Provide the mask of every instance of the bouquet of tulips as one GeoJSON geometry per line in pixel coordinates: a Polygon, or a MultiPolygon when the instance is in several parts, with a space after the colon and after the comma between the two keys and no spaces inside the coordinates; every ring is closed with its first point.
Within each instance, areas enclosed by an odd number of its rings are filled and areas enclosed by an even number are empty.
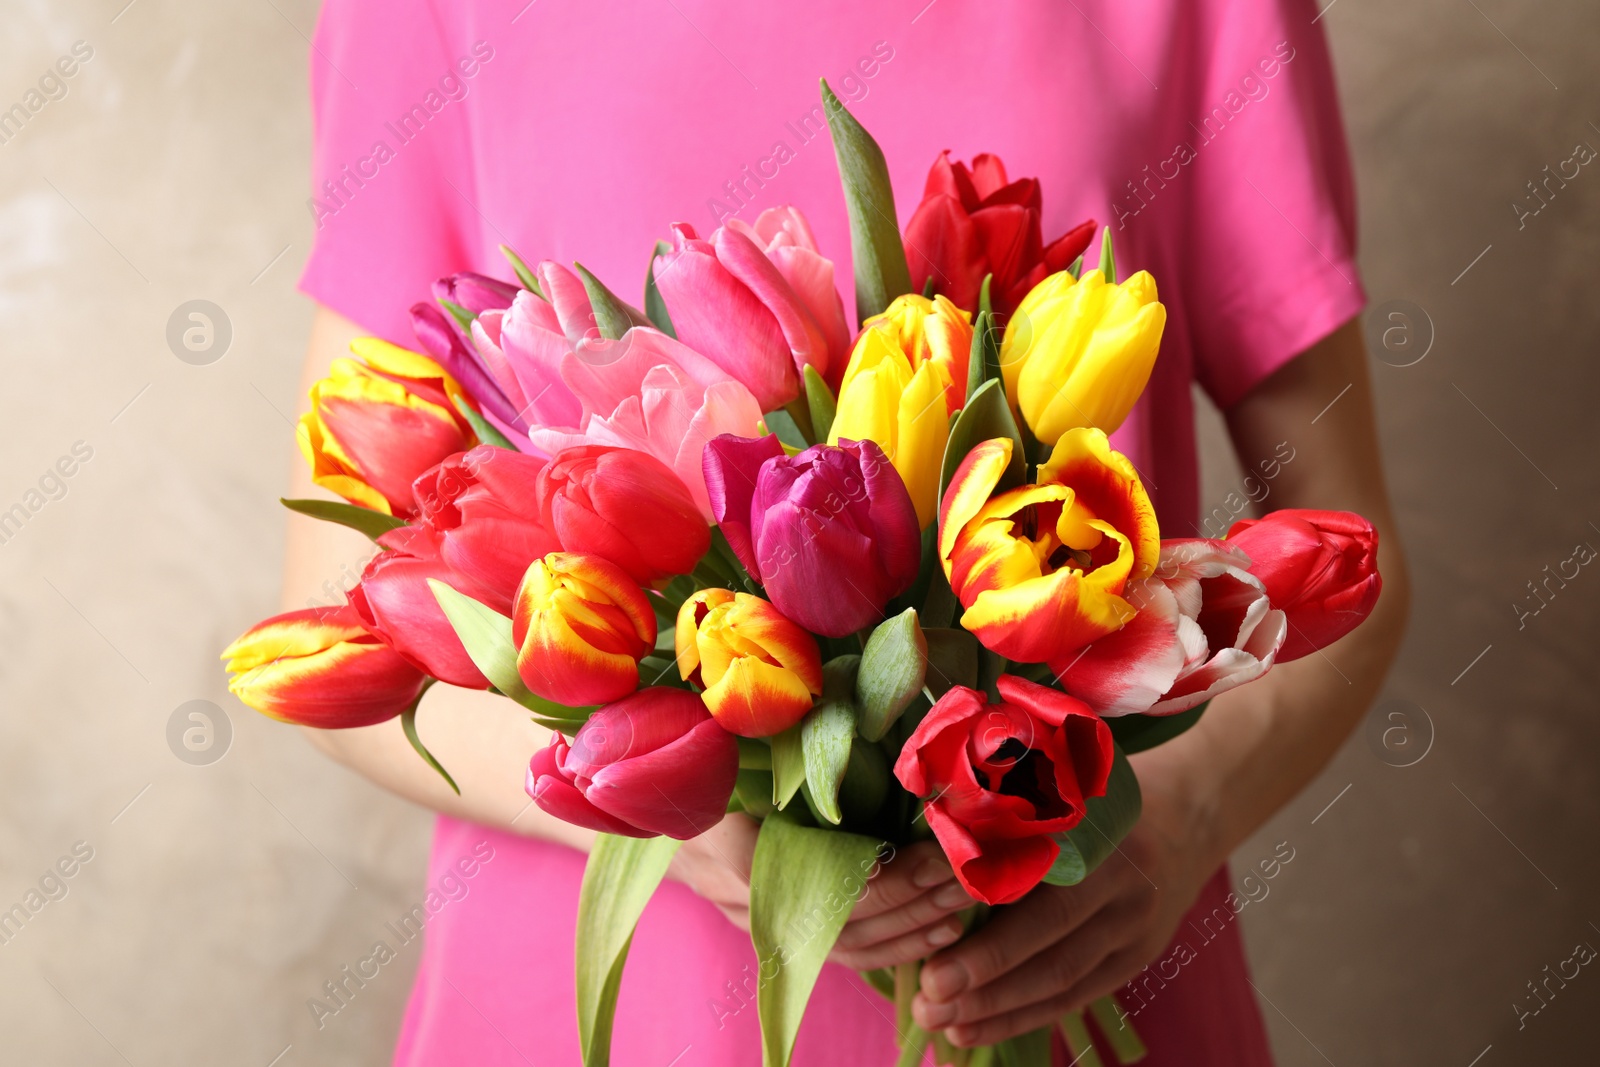
{"type": "MultiPolygon", "coordinates": [[[[1108,443],[1150,377],[1166,316],[1147,272],[1119,281],[1108,229],[1090,267],[1091,221],[1046,245],[1036,180],[1009,181],[999,159],[937,160],[903,239],[879,146],[822,85],[853,232],[857,332],[802,213],[783,207],[701,237],[686,224],[654,249],[640,310],[586,271],[507,255],[519,285],[467,273],[444,279],[411,313],[422,354],[365,338],[314,387],[297,436],[318,484],[345,499],[284,501],[294,510],[364,530],[380,548],[343,604],[286,613],[255,626],[227,649],[234,693],[273,718],[333,729],[399,718],[416,751],[450,781],[416,732],[417,703],[433,681],[500,693],[555,733],[530,762],[526,789],[543,811],[599,832],[583,883],[577,933],[577,1018],[586,1066],[605,1064],[622,968],[635,924],[678,846],[738,810],[762,821],[751,876],[750,925],[760,964],[757,998],[767,1067],[786,1066],[807,1001],[827,954],[885,848],[932,835],[976,905],[970,924],[1039,885],[1081,881],[1135,824],[1140,790],[1126,756],[1181,733],[1214,696],[1338,638],[1365,618],[1380,591],[1373,527],[1347,512],[1281,512],[1235,525],[1226,540],[1164,540],[1135,466],[1108,443]]],[[[898,1006],[903,1062],[962,1063],[1048,1064],[1051,1028],[979,1050],[953,1048],[910,1022],[915,965],[865,976],[898,1006]]],[[[1139,1043],[1104,1000],[1089,1012],[1120,1063],[1138,1059],[1139,1043]]],[[[1059,1025],[1080,1063],[1095,1055],[1083,1015],[1059,1025]]]]}

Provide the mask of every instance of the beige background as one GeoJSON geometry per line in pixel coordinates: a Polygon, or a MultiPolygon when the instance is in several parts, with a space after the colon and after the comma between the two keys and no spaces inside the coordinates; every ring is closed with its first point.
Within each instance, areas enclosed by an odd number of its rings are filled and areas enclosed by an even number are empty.
{"type": "MultiPolygon", "coordinates": [[[[317,758],[294,732],[267,722],[227,697],[215,650],[275,604],[282,521],[272,500],[285,487],[297,369],[310,311],[292,284],[308,248],[306,55],[316,5],[306,0],[137,0],[5,0],[0,106],[9,106],[79,39],[95,54],[0,154],[0,294],[5,362],[0,511],[19,501],[78,440],[94,454],[0,551],[0,910],[19,900],[80,840],[94,856],[0,953],[0,1058],[15,1064],[386,1064],[416,955],[415,945],[319,1032],[305,1002],[420,897],[429,819],[317,758]],[[223,306],[235,334],[226,356],[208,367],[180,363],[163,337],[172,309],[197,296],[223,306]],[[176,707],[197,698],[225,707],[233,743],[220,763],[191,767],[173,756],[164,731],[176,707]]],[[[1433,741],[1412,709],[1414,767],[1393,768],[1358,734],[1322,777],[1238,855],[1247,866],[1289,841],[1296,857],[1242,917],[1281,1063],[1495,1065],[1590,1060],[1600,976],[1582,973],[1520,1031],[1513,1005],[1581,940],[1600,945],[1596,848],[1597,575],[1584,571],[1521,631],[1512,604],[1583,541],[1600,546],[1596,464],[1600,173],[1586,167],[1521,232],[1509,203],[1581,141],[1600,147],[1594,55],[1600,12],[1583,2],[1337,0],[1325,18],[1340,70],[1362,193],[1364,268],[1375,305],[1406,298],[1425,310],[1434,337],[1425,359],[1406,368],[1373,362],[1395,493],[1415,563],[1417,594],[1412,632],[1388,695],[1427,710],[1433,741]]],[[[1238,482],[1208,421],[1206,500],[1220,506],[1238,482]]]]}

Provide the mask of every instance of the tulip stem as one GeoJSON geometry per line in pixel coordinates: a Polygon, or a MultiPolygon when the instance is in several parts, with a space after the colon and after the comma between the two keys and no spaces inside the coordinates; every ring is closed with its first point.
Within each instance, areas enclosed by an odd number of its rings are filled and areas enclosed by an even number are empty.
{"type": "MultiPolygon", "coordinates": [[[[918,1033],[922,1035],[924,1047],[928,1035],[917,1027],[912,1018],[911,1007],[912,1000],[919,984],[921,960],[896,965],[894,972],[894,983],[897,1031],[909,1046],[912,1038],[918,1033]]],[[[912,1063],[921,1062],[913,1058],[912,1063]]]]}

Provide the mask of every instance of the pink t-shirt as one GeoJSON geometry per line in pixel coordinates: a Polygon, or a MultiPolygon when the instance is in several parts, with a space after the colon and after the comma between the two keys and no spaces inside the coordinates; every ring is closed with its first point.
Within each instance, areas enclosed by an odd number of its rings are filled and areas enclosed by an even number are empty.
{"type": "MultiPolygon", "coordinates": [[[[1150,270],[1170,314],[1160,357],[1145,396],[1113,441],[1138,464],[1169,536],[1192,536],[1199,515],[1191,381],[1224,408],[1359,311],[1364,299],[1354,259],[1354,194],[1327,51],[1310,0],[1087,0],[981,5],[974,0],[817,0],[804,6],[705,0],[473,0],[462,2],[327,0],[310,57],[315,114],[314,249],[300,284],[311,297],[393,342],[410,344],[407,310],[439,276],[466,268],[509,278],[496,246],[508,243],[529,260],[579,261],[637,302],[652,245],[679,219],[709,233],[720,220],[791,202],[807,214],[823,250],[839,264],[846,308],[852,307],[847,223],[831,143],[819,120],[817,78],[823,75],[886,151],[904,224],[938,151],[998,153],[1012,175],[1041,178],[1047,241],[1089,216],[1113,227],[1120,271],[1150,270]]],[[[431,878],[484,838],[496,849],[465,898],[434,917],[397,1052],[397,1064],[576,1064],[571,972],[572,922],[582,858],[566,849],[440,819],[431,878]]],[[[666,884],[644,916],[623,984],[614,1063],[743,1065],[759,1061],[755,1011],[743,987],[754,959],[747,938],[681,885],[666,884]]],[[[1269,1062],[1232,923],[1206,944],[1136,1019],[1153,1050],[1149,1065],[1269,1062]]],[[[798,1043],[798,1066],[892,1063],[887,1007],[845,970],[828,967],[798,1043]]],[[[1206,915],[1225,903],[1226,874],[1219,872],[1199,906],[1206,915]]]]}

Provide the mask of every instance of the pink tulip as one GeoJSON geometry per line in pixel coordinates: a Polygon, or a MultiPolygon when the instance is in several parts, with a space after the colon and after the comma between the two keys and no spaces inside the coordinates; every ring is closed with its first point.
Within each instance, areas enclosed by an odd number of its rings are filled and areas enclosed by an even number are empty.
{"type": "Polygon", "coordinates": [[[675,223],[676,249],[655,259],[654,278],[665,300],[678,338],[749,388],[764,411],[779,409],[801,393],[801,370],[809,363],[821,373],[828,373],[829,342],[805,302],[758,245],[737,228],[721,227],[707,240],[700,239],[691,225],[675,223]]]}
{"type": "Polygon", "coordinates": [[[685,841],[712,827],[723,817],[739,769],[737,740],[712,719],[700,697],[684,689],[650,686],[597,710],[574,736],[570,746],[560,734],[531,760],[525,789],[541,809],[568,822],[604,832],[640,838],[664,835],[685,841]]]}
{"type": "Polygon", "coordinates": [[[532,446],[550,455],[581,444],[613,445],[645,452],[660,460],[679,476],[708,523],[713,515],[701,465],[702,448],[713,438],[725,433],[754,437],[759,431],[761,408],[748,389],[694,351],[655,330],[635,327],[619,341],[586,342],[563,363],[563,377],[583,407],[582,421],[575,427],[546,427],[529,430],[532,446]]]}
{"type": "Polygon", "coordinates": [[[824,376],[835,390],[847,364],[850,348],[850,329],[836,285],[834,263],[822,255],[805,216],[796,207],[785,206],[763,210],[753,226],[736,219],[730,220],[728,226],[744,234],[757,244],[797,295],[821,330],[828,355],[824,376]]]}
{"type": "Polygon", "coordinates": [[[1134,714],[1168,715],[1188,710],[1217,695],[1263,675],[1272,667],[1288,628],[1283,611],[1273,608],[1261,580],[1249,572],[1250,558],[1223,541],[1200,539],[1163,540],[1157,570],[1150,578],[1130,583],[1121,595],[1138,611],[1121,629],[1093,641],[1069,661],[1051,664],[1065,690],[1107,717],[1134,714]]]}

